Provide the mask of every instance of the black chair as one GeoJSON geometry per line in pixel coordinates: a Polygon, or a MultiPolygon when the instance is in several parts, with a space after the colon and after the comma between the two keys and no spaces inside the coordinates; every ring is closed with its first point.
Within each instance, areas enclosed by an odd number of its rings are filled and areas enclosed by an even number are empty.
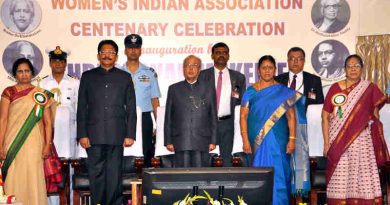
{"type": "Polygon", "coordinates": [[[60,201],[60,205],[69,205],[70,203],[70,178],[69,173],[70,167],[70,163],[69,159],[61,158],[60,158],[62,174],[63,177],[61,183],[58,184],[58,192],[52,193],[47,193],[48,196],[54,196],[59,195],[60,201]]]}
{"type": "MultiPolygon", "coordinates": [[[[77,205],[81,203],[82,204],[91,204],[90,197],[89,182],[87,166],[86,158],[82,158],[78,159],[75,159],[70,162],[74,168],[74,174],[72,177],[73,187],[73,204],[77,205]]],[[[136,180],[140,178],[143,164],[143,157],[125,156],[123,158],[123,174],[122,178],[123,192],[124,195],[131,195],[131,182],[136,180]]]]}
{"type": "Polygon", "coordinates": [[[311,205],[317,205],[318,203],[318,195],[319,193],[326,194],[326,157],[311,157],[310,160],[311,183],[310,202],[311,205]]]}

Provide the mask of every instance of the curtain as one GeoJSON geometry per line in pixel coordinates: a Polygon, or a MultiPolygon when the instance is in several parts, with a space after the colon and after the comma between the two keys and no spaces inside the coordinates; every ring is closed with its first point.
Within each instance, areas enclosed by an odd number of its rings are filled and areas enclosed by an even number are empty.
{"type": "Polygon", "coordinates": [[[377,84],[380,89],[385,93],[387,86],[390,81],[390,64],[389,66],[390,58],[390,34],[386,34],[384,35],[357,36],[357,41],[356,50],[358,55],[361,56],[364,62],[364,67],[363,71],[362,78],[370,81],[377,84]]]}

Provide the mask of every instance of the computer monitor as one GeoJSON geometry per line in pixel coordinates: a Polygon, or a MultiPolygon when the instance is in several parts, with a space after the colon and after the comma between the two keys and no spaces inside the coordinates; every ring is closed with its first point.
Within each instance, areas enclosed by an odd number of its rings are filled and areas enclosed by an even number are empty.
{"type": "MultiPolygon", "coordinates": [[[[198,189],[198,195],[205,195],[203,190],[206,190],[212,197],[217,200],[222,188],[224,198],[228,198],[234,201],[234,204],[238,204],[238,196],[243,197],[244,201],[249,205],[267,205],[272,204],[273,184],[274,175],[272,167],[251,168],[247,167],[238,167],[224,168],[208,167],[206,168],[149,168],[143,170],[142,189],[142,200],[144,205],[159,205],[157,204],[171,205],[175,202],[184,199],[187,194],[193,195],[194,187],[198,189]]],[[[199,200],[197,205],[207,205],[207,200],[199,200]]]]}

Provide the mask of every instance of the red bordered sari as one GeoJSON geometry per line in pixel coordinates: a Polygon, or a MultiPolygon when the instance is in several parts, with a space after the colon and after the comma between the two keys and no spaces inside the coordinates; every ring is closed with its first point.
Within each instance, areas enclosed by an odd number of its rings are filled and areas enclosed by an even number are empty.
{"type": "Polygon", "coordinates": [[[389,154],[384,140],[382,123],[374,115],[375,108],[381,109],[386,99],[384,95],[375,84],[361,80],[350,88],[343,90],[339,87],[338,83],[332,85],[326,97],[323,109],[329,113],[336,112],[337,108],[332,104],[332,97],[339,93],[347,94],[348,98],[347,102],[341,106],[342,115],[341,119],[338,115],[331,115],[329,127],[329,137],[330,147],[327,155],[327,171],[326,175],[328,204],[357,204],[362,205],[383,204],[382,200],[378,169],[378,166],[382,165],[389,160],[389,154]]]}
{"type": "MultiPolygon", "coordinates": [[[[44,136],[44,128],[43,121],[41,118],[33,127],[12,161],[7,170],[6,178],[4,182],[4,189],[6,194],[11,195],[15,195],[17,202],[30,205],[47,205],[47,196],[42,154],[45,141],[44,136]]],[[[4,140],[4,145],[8,157],[8,153],[13,152],[12,147],[13,143],[17,140],[18,133],[25,123],[30,115],[31,111],[36,104],[33,95],[37,92],[44,92],[44,90],[39,88],[34,87],[19,91],[14,86],[5,89],[2,94],[2,99],[10,101],[8,112],[8,120],[4,140]]],[[[49,103],[45,106],[50,106],[54,102],[49,100],[49,103]]]]}

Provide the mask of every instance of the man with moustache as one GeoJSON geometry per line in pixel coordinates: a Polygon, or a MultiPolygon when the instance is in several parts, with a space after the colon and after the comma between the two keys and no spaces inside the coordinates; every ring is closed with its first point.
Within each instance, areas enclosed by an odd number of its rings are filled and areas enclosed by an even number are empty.
{"type": "Polygon", "coordinates": [[[209,92],[210,88],[209,84],[203,82],[198,80],[201,67],[201,61],[197,56],[190,55],[184,59],[183,66],[183,72],[185,80],[174,84],[169,87],[166,105],[164,125],[164,144],[169,151],[175,152],[174,157],[174,167],[200,167],[204,166],[208,152],[214,150],[216,146],[217,122],[217,115],[215,99],[215,92],[209,92]]]}
{"type": "Polygon", "coordinates": [[[133,144],[136,134],[136,105],[135,94],[132,80],[130,74],[115,67],[115,63],[118,57],[118,46],[113,40],[102,40],[98,46],[98,53],[97,57],[100,63],[100,66],[91,70],[84,72],[81,78],[79,92],[77,115],[77,138],[80,144],[88,153],[87,163],[90,185],[92,204],[117,205],[122,204],[122,163],[124,147],[128,147],[133,144]]]}
{"type": "Polygon", "coordinates": [[[36,29],[32,27],[32,22],[34,18],[35,13],[33,0],[14,0],[11,2],[10,9],[10,17],[11,17],[14,24],[9,29],[14,32],[21,33],[28,33],[36,29]]]}
{"type": "Polygon", "coordinates": [[[202,71],[199,77],[200,81],[204,81],[210,85],[211,91],[216,93],[217,102],[216,102],[218,117],[218,122],[217,143],[219,146],[221,156],[223,160],[223,166],[228,167],[232,167],[232,153],[234,133],[234,120],[235,106],[241,104],[242,95],[246,89],[246,81],[244,75],[227,67],[227,63],[229,59],[229,48],[224,42],[220,42],[213,45],[211,57],[214,62],[214,66],[202,71]]]}
{"type": "MultiPolygon", "coordinates": [[[[57,103],[55,112],[52,112],[54,116],[54,134],[53,141],[60,159],[66,161],[75,156],[76,138],[76,113],[78,96],[79,80],[69,75],[65,74],[65,70],[67,63],[67,59],[68,53],[62,51],[58,45],[56,49],[49,52],[49,63],[51,68],[52,74],[43,78],[41,82],[41,87],[52,92],[57,103]]],[[[54,205],[59,205],[60,203],[58,195],[49,196],[49,204],[54,205]]],[[[70,170],[69,176],[71,176],[74,170],[70,170]]]]}
{"type": "Polygon", "coordinates": [[[323,95],[321,79],[319,77],[304,71],[303,72],[305,61],[305,53],[303,49],[299,47],[292,47],[287,54],[287,59],[289,72],[284,73],[277,76],[275,80],[303,94],[306,96],[306,107],[311,104],[322,104],[324,101],[324,97],[323,95]]]}
{"type": "Polygon", "coordinates": [[[319,67],[315,68],[316,72],[322,77],[327,78],[337,78],[342,76],[345,72],[344,73],[343,63],[340,59],[340,55],[335,51],[337,51],[331,43],[330,41],[325,41],[320,44],[319,44],[317,53],[318,57],[319,67]]]}

